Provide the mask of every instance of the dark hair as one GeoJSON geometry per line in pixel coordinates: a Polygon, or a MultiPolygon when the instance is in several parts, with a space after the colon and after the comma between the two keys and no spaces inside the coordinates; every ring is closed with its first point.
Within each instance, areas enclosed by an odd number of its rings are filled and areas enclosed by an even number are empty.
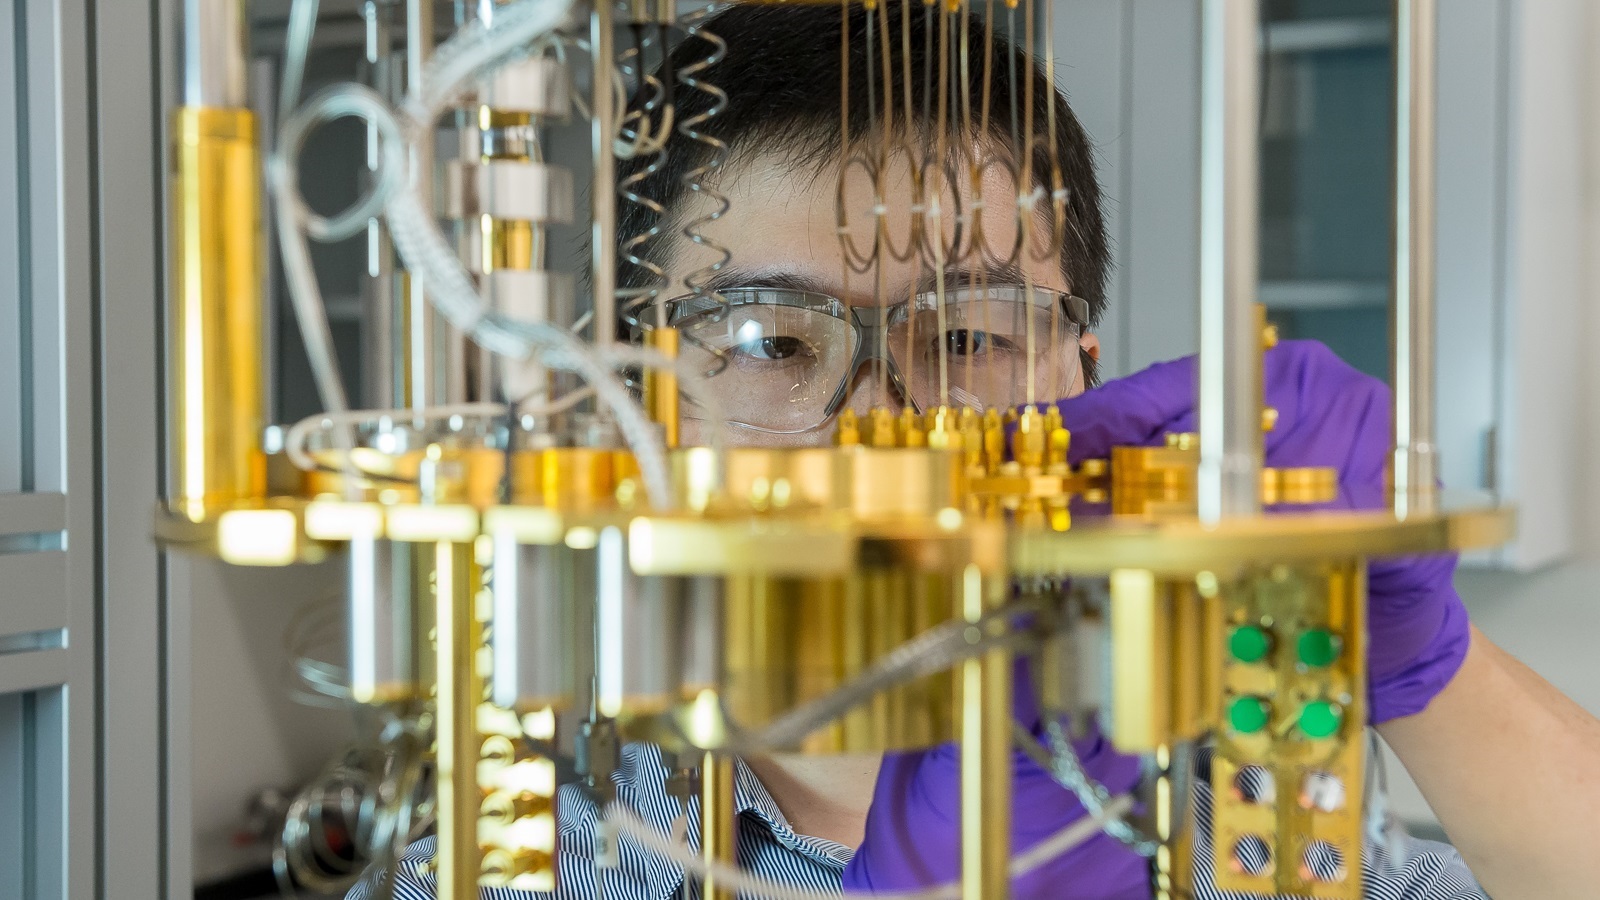
{"type": "MultiPolygon", "coordinates": [[[[840,150],[841,10],[839,4],[789,5],[738,3],[707,21],[702,30],[720,43],[692,35],[675,47],[662,77],[702,62],[723,46],[723,58],[694,76],[727,92],[726,106],[699,128],[728,146],[728,165],[770,153],[822,172],[840,150]]],[[[1058,166],[1066,193],[1066,222],[1062,234],[1062,270],[1073,293],[1088,301],[1090,325],[1102,316],[1111,262],[1091,144],[1064,97],[1053,86],[1053,78],[1034,62],[1032,179],[1048,194],[1055,189],[1051,173],[1058,166]],[[1056,158],[1052,160],[1046,127],[1054,104],[1056,158]]],[[[679,129],[663,157],[620,160],[617,179],[638,178],[631,190],[660,204],[667,212],[657,214],[647,205],[619,200],[618,246],[660,227],[663,231],[638,254],[659,264],[682,237],[672,212],[687,194],[686,176],[710,161],[712,149],[683,135],[679,129]]],[[[962,135],[1015,162],[1022,148],[1011,123],[1014,103],[1020,120],[1025,95],[1021,72],[1013,79],[1009,62],[1013,44],[996,30],[986,51],[984,18],[968,13],[970,92],[974,109],[983,101],[985,52],[993,55],[988,79],[989,135],[962,135]]],[[[925,17],[923,4],[885,3],[894,114],[903,95],[902,14],[909,5],[911,103],[919,121],[927,96],[923,73],[938,71],[939,11],[925,17]]],[[[882,57],[867,50],[868,12],[862,4],[849,5],[849,144],[861,144],[884,128],[882,102],[869,95],[868,65],[873,63],[877,99],[883,97],[882,57]]],[[[680,77],[675,88],[677,122],[706,114],[715,101],[711,93],[685,85],[680,77]]],[[[650,272],[622,261],[617,276],[620,287],[637,289],[651,284],[650,272]]],[[[930,138],[935,125],[930,121],[899,123],[899,131],[930,138]]],[[[962,127],[952,101],[947,120],[953,133],[962,127]]],[[[959,39],[962,22],[951,23],[951,46],[959,39]]],[[[959,78],[954,61],[948,71],[959,78]]]]}

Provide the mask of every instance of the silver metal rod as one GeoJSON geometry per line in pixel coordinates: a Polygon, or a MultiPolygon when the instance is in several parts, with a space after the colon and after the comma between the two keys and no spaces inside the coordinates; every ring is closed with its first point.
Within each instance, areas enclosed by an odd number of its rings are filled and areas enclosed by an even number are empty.
{"type": "Polygon", "coordinates": [[[593,329],[596,344],[607,345],[614,341],[616,325],[615,300],[616,197],[614,143],[615,112],[610,73],[614,58],[613,43],[613,12],[611,2],[596,3],[590,20],[594,65],[592,108],[592,135],[594,162],[592,251],[593,329]]]}
{"type": "MultiPolygon", "coordinates": [[[[437,349],[436,323],[426,299],[424,280],[419,272],[409,272],[405,283],[407,372],[406,406],[418,411],[431,403],[442,402],[437,385],[440,355],[437,349]]],[[[433,0],[406,0],[406,73],[408,94],[414,100],[420,100],[423,90],[423,72],[433,51],[435,21],[433,0]]],[[[422,197],[431,202],[434,155],[431,140],[417,143],[411,160],[412,176],[422,197]]]]}
{"type": "Polygon", "coordinates": [[[194,107],[246,107],[249,103],[247,90],[246,17],[243,0],[185,0],[183,14],[184,105],[194,107]]]}
{"type": "Polygon", "coordinates": [[[1436,507],[1438,472],[1434,384],[1436,327],[1435,228],[1436,146],[1437,0],[1396,0],[1396,101],[1394,295],[1391,324],[1394,403],[1393,503],[1396,516],[1431,513],[1436,507]]]}
{"type": "MultiPolygon", "coordinates": [[[[405,337],[401,329],[402,316],[398,266],[385,226],[379,217],[369,221],[366,236],[366,273],[362,324],[363,396],[365,404],[373,408],[395,408],[404,405],[406,361],[404,357],[405,337]]],[[[366,60],[371,71],[371,87],[390,102],[400,102],[399,64],[394,41],[394,5],[380,0],[366,0],[363,9],[366,60]]],[[[367,123],[366,162],[369,172],[376,172],[380,165],[381,139],[375,125],[367,123]]]]}
{"type": "Polygon", "coordinates": [[[1259,513],[1259,474],[1262,461],[1261,390],[1257,351],[1261,339],[1254,311],[1258,282],[1258,194],[1259,0],[1202,0],[1201,89],[1201,155],[1199,423],[1201,461],[1198,476],[1199,516],[1204,523],[1259,513]]]}

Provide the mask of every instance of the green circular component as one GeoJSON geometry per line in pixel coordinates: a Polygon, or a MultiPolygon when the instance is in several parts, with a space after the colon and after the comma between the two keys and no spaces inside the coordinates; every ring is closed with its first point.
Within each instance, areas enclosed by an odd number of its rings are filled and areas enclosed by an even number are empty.
{"type": "Polygon", "coordinates": [[[1312,739],[1322,739],[1330,737],[1338,731],[1342,718],[1342,709],[1336,704],[1323,700],[1308,702],[1302,709],[1299,718],[1299,726],[1302,732],[1312,739]]]}
{"type": "Polygon", "coordinates": [[[1229,708],[1229,723],[1236,732],[1248,734],[1262,730],[1269,723],[1270,705],[1260,697],[1246,696],[1234,700],[1229,708]]]}
{"type": "Polygon", "coordinates": [[[1233,629],[1229,639],[1229,649],[1234,658],[1245,663],[1255,663],[1261,661],[1271,649],[1271,638],[1262,628],[1252,625],[1244,625],[1233,629]]]}
{"type": "Polygon", "coordinates": [[[1341,648],[1341,642],[1338,636],[1324,629],[1313,629],[1302,633],[1297,642],[1297,652],[1299,660],[1308,667],[1323,668],[1329,666],[1338,659],[1341,648]]]}

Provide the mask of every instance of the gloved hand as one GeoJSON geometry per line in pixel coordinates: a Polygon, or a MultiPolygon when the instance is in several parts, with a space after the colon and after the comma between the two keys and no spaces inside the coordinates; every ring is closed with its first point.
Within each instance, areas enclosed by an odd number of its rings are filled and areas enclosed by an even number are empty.
{"type": "MultiPolygon", "coordinates": [[[[960,875],[959,748],[953,743],[927,750],[886,754],[877,781],[862,844],[843,873],[843,887],[849,891],[900,891],[951,883],[960,875]]],[[[1012,883],[1012,896],[1018,900],[1136,900],[1150,896],[1147,861],[1102,832],[1012,883]]],[[[1022,853],[1086,814],[1072,793],[1056,783],[1050,774],[1019,751],[1013,750],[1012,855],[1022,853]]],[[[1086,773],[1107,787],[1113,796],[1128,792],[1139,779],[1139,758],[1118,754],[1096,728],[1074,745],[1086,773]]],[[[1039,718],[1025,664],[1018,663],[1013,714],[1025,725],[1037,730],[1039,718]]]]}
{"type": "MultiPolygon", "coordinates": [[[[1339,472],[1340,502],[1344,508],[1381,508],[1391,433],[1389,389],[1350,367],[1319,343],[1290,341],[1267,353],[1266,400],[1280,413],[1275,430],[1266,435],[1266,464],[1279,467],[1335,467],[1339,472]]],[[[1371,720],[1376,723],[1422,711],[1459,669],[1469,642],[1469,622],[1453,583],[1454,555],[1374,561],[1369,566],[1369,695],[1371,720]]],[[[959,750],[952,744],[930,750],[886,755],[878,780],[862,846],[843,874],[846,890],[904,890],[951,882],[959,875],[959,750]]],[[[1108,456],[1113,445],[1161,445],[1167,433],[1196,431],[1196,369],[1193,357],[1158,365],[1057,404],[1072,435],[1071,461],[1108,456]]],[[[1149,896],[1146,861],[1103,833],[1013,883],[1013,896],[1126,900],[1149,896]]],[[[1012,854],[1023,852],[1085,814],[1073,795],[1025,756],[1013,752],[1012,854]]],[[[1128,791],[1138,781],[1138,759],[1117,753],[1096,731],[1076,746],[1086,772],[1114,795],[1128,791]]],[[[1037,714],[1025,700],[1032,688],[1018,675],[1016,718],[1037,729],[1037,714]]]]}
{"type": "MultiPolygon", "coordinates": [[[[1266,400],[1279,414],[1275,429],[1265,435],[1265,465],[1276,467],[1334,467],[1339,471],[1340,508],[1381,508],[1385,502],[1385,481],[1392,440],[1391,399],[1387,386],[1345,364],[1319,342],[1288,340],[1266,354],[1266,400]]],[[[1470,629],[1467,614],[1453,584],[1455,555],[1374,560],[1369,566],[1369,694],[1371,722],[1378,723],[1420,712],[1450,681],[1466,656],[1470,629]]],[[[1071,434],[1071,461],[1107,456],[1115,445],[1160,445],[1167,433],[1196,431],[1197,362],[1193,357],[1157,365],[1057,404],[1071,434]]]]}

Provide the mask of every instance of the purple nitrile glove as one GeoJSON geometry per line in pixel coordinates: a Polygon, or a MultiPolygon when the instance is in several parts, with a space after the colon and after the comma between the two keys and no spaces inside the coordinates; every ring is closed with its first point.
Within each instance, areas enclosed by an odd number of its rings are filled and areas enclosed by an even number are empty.
{"type": "MultiPolygon", "coordinates": [[[[1275,429],[1266,436],[1266,464],[1277,467],[1333,467],[1339,470],[1340,508],[1382,508],[1391,433],[1389,390],[1382,383],[1347,366],[1321,343],[1286,341],[1266,356],[1266,400],[1280,413],[1275,429]]],[[[1374,723],[1420,712],[1457,672],[1469,644],[1469,622],[1452,582],[1454,555],[1374,561],[1369,566],[1369,716],[1374,723]]],[[[852,890],[905,890],[949,882],[959,875],[959,751],[951,744],[928,751],[887,755],[880,773],[861,848],[844,872],[843,887],[852,890]]],[[[1114,445],[1161,445],[1167,433],[1195,431],[1196,360],[1189,358],[1155,366],[1057,404],[1072,435],[1071,461],[1107,457],[1114,445]]],[[[1145,861],[1103,833],[1013,883],[1013,896],[1129,900],[1150,896],[1145,861]]],[[[1085,814],[1075,797],[1019,752],[1013,755],[1012,852],[1022,852],[1085,814]]],[[[1116,753],[1097,731],[1076,746],[1086,772],[1115,795],[1130,790],[1138,780],[1138,759],[1116,753]]],[[[1025,677],[1018,677],[1016,716],[1025,724],[1037,726],[1025,677]]]]}
{"type": "MultiPolygon", "coordinates": [[[[956,744],[945,744],[929,750],[886,754],[878,777],[862,844],[842,875],[843,888],[850,891],[899,891],[951,883],[960,876],[960,752],[956,744]]],[[[1135,900],[1149,896],[1149,873],[1147,861],[1102,832],[1011,883],[1016,900],[1135,900]]],[[[1020,751],[1012,750],[1012,855],[1020,854],[1086,815],[1076,797],[1020,751]]],[[[1086,773],[1106,787],[1113,796],[1128,792],[1139,781],[1139,758],[1117,753],[1096,728],[1088,736],[1073,743],[1086,773]]],[[[1014,711],[1019,721],[1037,730],[1039,718],[1025,664],[1018,661],[1014,711]]]]}
{"type": "MultiPolygon", "coordinates": [[[[1339,471],[1340,508],[1381,508],[1385,502],[1385,485],[1392,438],[1391,399],[1387,385],[1348,366],[1320,342],[1288,340],[1266,354],[1266,403],[1279,411],[1275,429],[1265,435],[1265,464],[1274,467],[1334,467],[1339,471]]],[[[1421,712],[1458,671],[1468,649],[1470,627],[1466,612],[1453,584],[1454,554],[1371,561],[1369,568],[1369,694],[1371,722],[1377,723],[1421,712]]],[[[1072,462],[1107,456],[1116,445],[1159,445],[1167,433],[1195,431],[1196,361],[1193,357],[1157,365],[1057,404],[1070,433],[1072,462]]]]}

